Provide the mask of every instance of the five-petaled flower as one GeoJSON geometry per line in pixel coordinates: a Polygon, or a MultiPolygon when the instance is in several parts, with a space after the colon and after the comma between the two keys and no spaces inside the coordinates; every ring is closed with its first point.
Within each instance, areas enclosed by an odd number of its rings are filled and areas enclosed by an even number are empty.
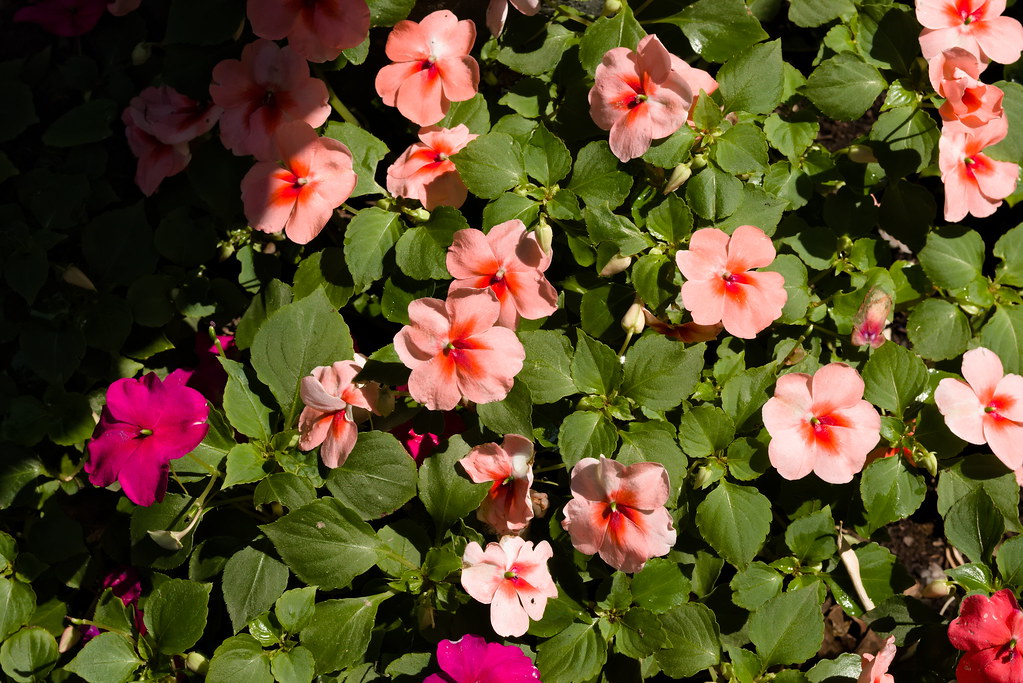
{"type": "Polygon", "coordinates": [[[489,29],[494,36],[498,36],[502,31],[508,14],[508,4],[513,5],[518,11],[527,16],[532,16],[538,13],[540,8],[540,0],[490,0],[487,11],[486,22],[489,29]]]}
{"type": "Polygon", "coordinates": [[[289,46],[300,56],[311,62],[323,62],[336,59],[343,50],[356,47],[366,39],[370,26],[370,13],[366,0],[247,0],[247,14],[252,26],[253,33],[262,38],[277,40],[287,37],[289,46]]]}
{"type": "Polygon", "coordinates": [[[450,129],[431,126],[419,130],[419,142],[411,145],[387,170],[387,188],[393,195],[419,200],[427,210],[431,211],[438,206],[460,207],[467,198],[467,189],[450,157],[464,148],[475,137],[463,123],[450,129]]]}
{"type": "Polygon", "coordinates": [[[208,403],[199,392],[185,386],[186,374],[182,371],[174,371],[161,381],[154,372],[139,379],[124,378],[116,381],[108,387],[106,404],[88,447],[88,458],[84,466],[92,485],[103,487],[118,481],[127,497],[138,505],[148,506],[163,499],[166,492],[170,461],[185,456],[200,444],[208,432],[208,403]]]}
{"type": "Polygon", "coordinates": [[[299,418],[300,448],[304,452],[321,445],[320,458],[327,467],[333,468],[342,466],[356,444],[358,433],[357,423],[367,419],[370,412],[375,412],[380,388],[375,382],[355,383],[354,379],[362,369],[364,358],[360,361],[341,361],[315,368],[309,376],[303,378],[300,387],[301,397],[305,406],[299,418]]]}
{"type": "Polygon", "coordinates": [[[981,60],[1009,64],[1019,60],[1023,46],[1023,27],[1018,20],[1002,16],[1006,6],[1006,0],[916,0],[916,17],[924,29],[920,35],[920,43],[924,58],[930,60],[944,50],[953,47],[961,47],[971,52],[981,60]]]}
{"type": "Polygon", "coordinates": [[[429,675],[423,683],[532,683],[540,680],[538,671],[529,658],[522,650],[514,646],[487,642],[479,636],[467,634],[457,641],[443,640],[437,645],[437,661],[443,673],[429,675]]]}
{"type": "Polygon", "coordinates": [[[446,115],[451,103],[471,99],[476,93],[479,82],[479,65],[469,54],[476,37],[475,25],[469,20],[460,20],[449,10],[439,10],[428,15],[419,23],[408,20],[398,22],[389,35],[385,48],[386,56],[395,63],[383,67],[377,74],[375,82],[376,90],[386,105],[395,106],[404,117],[422,127],[437,123],[446,115]]]}
{"type": "Polygon", "coordinates": [[[985,84],[978,80],[984,67],[974,54],[961,48],[950,48],[940,53],[929,62],[929,74],[932,85],[937,93],[946,99],[939,109],[943,122],[943,133],[947,130],[949,125],[970,128],[992,125],[1004,128],[1007,122],[1003,120],[1003,91],[992,85],[985,84]]]}
{"type": "Polygon", "coordinates": [[[479,519],[494,528],[498,534],[517,533],[528,525],[534,514],[530,498],[530,489],[533,479],[531,463],[533,458],[533,440],[514,434],[507,434],[500,446],[495,443],[486,443],[474,448],[458,462],[475,483],[494,482],[476,513],[479,519]]]}
{"type": "Polygon", "coordinates": [[[861,673],[856,683],[895,683],[894,677],[888,673],[888,669],[892,663],[896,654],[895,637],[890,635],[885,641],[881,649],[876,654],[866,653],[861,654],[861,673]]]}
{"type": "Polygon", "coordinates": [[[964,652],[957,665],[956,676],[958,683],[1017,683],[1023,680],[1023,614],[1011,589],[1003,589],[993,594],[990,598],[977,594],[967,596],[961,604],[959,616],[948,625],[948,637],[951,644],[964,652]]]}
{"type": "Polygon", "coordinates": [[[982,151],[1004,138],[1007,131],[1003,118],[976,129],[957,126],[953,128],[946,126],[939,140],[939,166],[945,189],[944,218],[948,221],[959,221],[969,214],[979,218],[993,214],[1004,198],[1012,194],[1016,186],[1019,169],[1016,163],[993,160],[982,151]]]}
{"type": "Polygon", "coordinates": [[[941,379],[934,393],[934,400],[948,427],[955,435],[972,444],[988,444],[994,454],[1009,468],[1015,470],[1023,466],[1023,449],[1019,448],[1023,440],[1023,377],[1016,374],[1005,374],[1001,360],[994,352],[982,347],[965,352],[962,362],[962,374],[966,382],[950,378],[941,379]]]}
{"type": "Polygon", "coordinates": [[[783,478],[791,480],[799,479],[813,472],[828,483],[847,483],[863,469],[867,455],[879,440],[881,423],[880,416],[871,404],[863,399],[864,382],[856,370],[842,363],[829,363],[812,376],[802,373],[790,373],[778,379],[773,397],[763,407],[763,422],[771,438],[768,451],[771,463],[783,478]]]}
{"type": "Polygon", "coordinates": [[[543,617],[548,598],[557,598],[558,592],[546,564],[554,553],[548,541],[542,541],[536,545],[517,536],[503,536],[498,543],[489,543],[485,550],[476,542],[470,542],[465,549],[460,583],[469,595],[481,603],[491,605],[491,624],[496,634],[506,637],[520,637],[528,630],[530,619],[538,620],[543,617]]]}
{"type": "Polygon", "coordinates": [[[599,460],[586,457],[577,463],[571,473],[572,500],[565,506],[562,526],[569,533],[573,546],[584,554],[597,554],[609,565],[624,572],[639,572],[650,558],[667,554],[677,539],[671,518],[665,507],[670,489],[668,474],[662,464],[642,462],[627,466],[601,456],[599,460]]]}
{"type": "Polygon", "coordinates": [[[771,240],[759,227],[744,225],[736,228],[731,236],[716,228],[704,228],[692,233],[688,250],[678,251],[675,261],[686,281],[680,289],[684,307],[691,312],[694,322],[701,325],[721,323],[726,331],[737,337],[751,339],[780,316],[787,299],[784,277],[777,272],[756,272],[752,269],[770,265],[775,259],[776,252],[771,240]]]}

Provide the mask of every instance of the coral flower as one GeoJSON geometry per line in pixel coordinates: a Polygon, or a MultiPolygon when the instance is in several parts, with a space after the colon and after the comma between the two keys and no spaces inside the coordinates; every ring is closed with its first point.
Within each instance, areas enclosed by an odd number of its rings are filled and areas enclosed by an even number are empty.
{"type": "Polygon", "coordinates": [[[851,343],[856,346],[870,346],[876,349],[885,343],[886,339],[883,333],[888,323],[888,317],[891,312],[893,303],[891,297],[878,287],[869,290],[855,316],[853,322],[853,330],[851,336],[851,343]]]}
{"type": "Polygon", "coordinates": [[[385,49],[387,57],[396,63],[385,66],[378,72],[375,82],[376,90],[387,106],[395,106],[404,117],[421,126],[428,126],[437,123],[446,115],[451,103],[471,99],[476,93],[479,81],[479,68],[476,60],[468,56],[476,37],[475,25],[469,20],[459,21],[451,11],[441,10],[427,15],[420,23],[404,20],[395,25],[388,37],[385,49]]]}
{"type": "Polygon", "coordinates": [[[343,50],[358,46],[366,39],[370,26],[370,13],[366,0],[247,0],[247,14],[252,26],[253,33],[262,38],[277,40],[287,37],[289,47],[304,59],[313,62],[324,62],[336,59],[343,50]]]}
{"type": "Polygon", "coordinates": [[[138,505],[147,506],[164,499],[170,461],[184,456],[200,445],[208,430],[208,404],[200,393],[185,386],[186,374],[176,370],[161,381],[154,372],[139,379],[124,378],[112,383],[107,392],[107,402],[88,448],[88,458],[84,467],[92,484],[101,487],[119,481],[126,496],[138,505]]]}
{"type": "Polygon", "coordinates": [[[13,22],[35,23],[48,33],[63,37],[72,37],[84,35],[93,29],[107,9],[106,0],[39,0],[41,1],[20,8],[13,15],[13,22]]]}
{"type": "Polygon", "coordinates": [[[774,260],[776,252],[771,239],[759,227],[738,226],[730,237],[720,229],[706,228],[698,230],[691,236],[688,250],[678,251],[675,262],[686,280],[680,289],[684,307],[691,312],[694,322],[701,325],[713,325],[720,322],[726,331],[737,337],[751,339],[780,316],[787,299],[783,275],[773,272],[755,272],[751,269],[770,265],[774,260]]]}
{"type": "Polygon", "coordinates": [[[951,222],[959,221],[969,214],[979,218],[993,214],[1004,198],[1012,194],[1016,185],[1019,168],[1015,163],[994,160],[983,153],[984,149],[1005,137],[1006,129],[1003,118],[976,129],[954,128],[945,127],[939,140],[939,166],[945,189],[944,219],[951,222]]]}
{"type": "Polygon", "coordinates": [[[289,121],[304,121],[314,128],[323,124],[330,113],[326,86],[321,80],[310,77],[308,64],[300,55],[288,47],[281,48],[269,40],[260,39],[243,47],[241,60],[231,59],[223,60],[213,68],[210,92],[215,103],[224,109],[220,124],[221,141],[237,156],[251,155],[262,161],[274,160],[273,136],[278,127],[289,121]]]}
{"type": "Polygon", "coordinates": [[[525,358],[524,348],[513,331],[502,327],[495,327],[500,311],[500,305],[492,291],[463,290],[450,293],[446,301],[430,298],[417,299],[407,306],[410,323],[397,333],[394,340],[395,349],[402,362],[412,370],[408,383],[410,396],[432,410],[451,410],[464,398],[481,404],[503,400],[511,389],[525,358]]]}
{"type": "Polygon", "coordinates": [[[650,558],[667,554],[676,541],[676,532],[665,506],[670,491],[668,473],[659,463],[643,462],[627,466],[601,456],[599,460],[586,457],[577,463],[571,473],[572,500],[565,506],[562,526],[570,535],[574,548],[586,554],[598,553],[603,561],[616,569],[626,572],[639,572],[650,558]]]}
{"type": "Polygon", "coordinates": [[[486,21],[488,27],[493,36],[497,36],[502,32],[508,13],[508,4],[513,5],[518,11],[527,16],[532,16],[538,13],[540,6],[540,0],[490,0],[488,7],[486,21]]]}
{"type": "Polygon", "coordinates": [[[895,683],[894,677],[888,673],[888,669],[893,661],[896,653],[895,636],[889,636],[885,641],[881,649],[876,655],[867,653],[861,654],[861,673],[856,683],[895,683]]]}
{"type": "MultiPolygon", "coordinates": [[[[595,72],[595,83],[588,95],[591,117],[601,129],[610,131],[609,142],[611,150],[622,162],[642,156],[647,150],[653,140],[669,136],[687,121],[693,100],[693,93],[682,74],[674,71],[671,56],[654,34],[641,39],[636,51],[621,47],[608,50],[595,72]]],[[[678,66],[685,63],[678,59],[678,66]]]]}
{"type": "Polygon", "coordinates": [[[481,603],[491,605],[491,624],[496,634],[506,637],[519,637],[527,631],[530,619],[540,620],[543,616],[548,598],[555,598],[559,595],[546,564],[553,554],[550,544],[543,540],[534,548],[533,543],[516,536],[503,536],[499,543],[489,543],[485,551],[477,542],[468,543],[464,551],[461,584],[468,594],[481,603]]]}
{"type": "Polygon", "coordinates": [[[967,596],[961,604],[959,616],[948,625],[948,639],[955,648],[965,651],[956,668],[956,680],[960,683],[1017,683],[1023,680],[1023,614],[1011,589],[1003,589],[988,597],[977,594],[967,596]]]}
{"type": "Polygon", "coordinates": [[[856,370],[842,363],[829,363],[812,376],[801,373],[790,373],[778,379],[773,397],[763,406],[763,422],[770,436],[769,459],[782,477],[791,480],[800,479],[812,471],[828,483],[847,483],[863,469],[867,455],[880,439],[880,416],[871,404],[863,399],[864,382],[856,370]]]}
{"type": "Polygon", "coordinates": [[[420,142],[412,144],[387,170],[387,188],[393,195],[419,200],[427,210],[431,211],[438,206],[460,207],[467,198],[467,188],[461,179],[455,166],[449,157],[463,149],[469,142],[479,136],[471,133],[465,125],[460,124],[454,128],[448,129],[432,126],[421,129],[419,133],[420,142]]]}
{"type": "Polygon", "coordinates": [[[355,383],[354,379],[362,369],[365,361],[343,361],[315,368],[310,375],[302,379],[300,389],[301,397],[305,406],[299,418],[300,450],[307,451],[321,445],[320,458],[327,467],[334,468],[343,465],[356,443],[358,431],[357,423],[366,420],[370,411],[375,412],[379,393],[379,385],[373,382],[355,383]]]}
{"type": "Polygon", "coordinates": [[[137,97],[132,98],[126,111],[135,125],[164,144],[171,145],[190,141],[211,130],[221,115],[222,109],[214,105],[203,105],[167,86],[145,88],[137,97]]]}
{"type": "Polygon", "coordinates": [[[942,52],[929,62],[929,73],[931,82],[937,93],[947,100],[938,110],[946,125],[951,122],[957,122],[968,128],[975,128],[986,125],[1004,115],[1002,104],[1004,93],[997,87],[985,84],[978,80],[980,74],[984,67],[974,54],[961,48],[952,48],[942,52]]]}
{"type": "Polygon", "coordinates": [[[962,47],[984,61],[993,61],[1004,64],[1011,64],[1020,58],[1023,47],[1023,27],[1018,20],[1002,16],[1006,6],[1006,0],[916,0],[916,16],[921,25],[925,27],[919,37],[924,59],[931,60],[947,48],[962,47]]]}
{"type": "Polygon", "coordinates": [[[514,329],[520,317],[533,320],[549,316],[557,309],[557,293],[543,274],[551,264],[552,253],[543,251],[533,233],[527,233],[522,220],[514,219],[494,226],[488,233],[473,229],[466,229],[456,232],[446,259],[447,269],[456,280],[450,284],[449,295],[462,290],[491,289],[500,303],[499,325],[514,329]]]}
{"type": "Polygon", "coordinates": [[[701,92],[708,95],[716,91],[719,86],[718,82],[706,71],[692,66],[682,59],[672,54],[671,59],[671,70],[680,77],[690,89],[693,98],[687,118],[687,123],[693,126],[692,116],[701,92]]]}
{"type": "Polygon", "coordinates": [[[972,444],[988,444],[995,455],[1009,468],[1015,470],[1023,466],[1023,450],[1019,447],[1023,440],[1023,377],[1016,374],[1004,374],[1002,362],[995,353],[985,348],[976,348],[965,353],[962,362],[962,374],[966,382],[950,378],[941,379],[934,393],[935,402],[950,430],[957,436],[972,444]]]}
{"type": "Polygon", "coordinates": [[[514,646],[508,646],[487,642],[479,636],[468,634],[456,641],[442,640],[437,647],[437,661],[443,673],[429,675],[423,683],[531,683],[539,680],[539,672],[522,650],[514,646]]]}
{"type": "Polygon", "coordinates": [[[499,447],[497,443],[488,443],[475,447],[459,461],[471,479],[477,483],[494,482],[476,514],[479,519],[493,527],[498,534],[515,533],[525,528],[534,516],[530,498],[530,489],[533,479],[531,463],[533,458],[533,440],[514,434],[507,434],[499,447]]]}
{"type": "Polygon", "coordinates": [[[357,177],[352,168],[352,157],[346,146],[332,138],[319,137],[309,125],[301,121],[292,121],[281,126],[276,135],[277,155],[284,167],[268,161],[257,162],[241,181],[241,193],[245,215],[252,227],[265,232],[274,233],[283,230],[292,241],[303,245],[316,237],[329,220],[334,210],[348,198],[356,185],[357,177]]]}

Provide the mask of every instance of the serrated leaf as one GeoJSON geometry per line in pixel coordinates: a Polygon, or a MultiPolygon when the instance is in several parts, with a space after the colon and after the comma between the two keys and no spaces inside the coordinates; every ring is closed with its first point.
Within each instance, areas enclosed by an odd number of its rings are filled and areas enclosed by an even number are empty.
{"type": "Polygon", "coordinates": [[[527,181],[525,171],[522,147],[515,139],[504,133],[492,132],[480,136],[470,142],[459,152],[451,156],[451,160],[455,165],[461,178],[471,193],[486,199],[493,199],[505,192],[527,181]]]}
{"type": "Polygon", "coordinates": [[[675,407],[693,391],[703,367],[705,344],[684,345],[659,335],[648,335],[635,342],[626,354],[623,380],[619,393],[634,400],[642,406],[652,410],[668,410],[675,407]]]}
{"type": "Polygon", "coordinates": [[[289,571],[283,564],[265,553],[252,547],[247,547],[230,557],[224,568],[222,584],[224,599],[231,621],[233,631],[237,633],[252,618],[268,610],[287,587],[289,571]]]}
{"type": "Polygon", "coordinates": [[[759,551],[766,539],[770,528],[771,512],[771,502],[755,488],[735,485],[724,481],[697,506],[696,523],[703,538],[727,561],[737,567],[742,568],[749,564],[759,551]]]}
{"type": "Polygon", "coordinates": [[[766,667],[781,664],[800,664],[815,655],[823,642],[824,632],[824,622],[820,607],[820,599],[817,587],[813,585],[801,589],[781,594],[761,605],[753,614],[749,622],[749,635],[766,667]]]}
{"type": "Polygon", "coordinates": [[[433,454],[425,460],[419,470],[418,483],[419,496],[433,520],[438,531],[446,530],[456,521],[476,509],[485,496],[489,488],[489,483],[475,484],[455,464],[470,451],[469,447],[461,437],[456,435],[450,438],[448,447],[443,451],[433,454]]]}
{"type": "Polygon", "coordinates": [[[858,56],[847,52],[843,52],[822,62],[811,74],[803,88],[804,94],[827,116],[840,120],[853,120],[863,115],[886,86],[886,81],[877,69],[858,56]]]}
{"type": "Polygon", "coordinates": [[[675,608],[661,616],[661,623],[668,637],[669,647],[655,653],[655,659],[666,674],[677,679],[688,678],[720,662],[720,632],[714,613],[705,605],[697,603],[686,603],[675,608]]]}
{"type": "Polygon", "coordinates": [[[345,232],[344,247],[345,258],[354,282],[356,292],[363,292],[373,283],[383,277],[385,270],[385,261],[400,237],[402,222],[399,214],[376,207],[370,207],[359,212],[349,223],[345,232]]]}
{"type": "Polygon", "coordinates": [[[766,113],[774,110],[781,101],[784,80],[783,65],[780,39],[752,46],[729,60],[720,70],[717,75],[721,93],[725,103],[726,111],[744,111],[756,114],[766,113]]]}
{"type": "Polygon", "coordinates": [[[862,374],[865,385],[864,398],[871,403],[890,412],[900,418],[917,396],[927,388],[927,368],[917,355],[902,346],[892,343],[886,343],[874,351],[863,369],[862,374]]]}

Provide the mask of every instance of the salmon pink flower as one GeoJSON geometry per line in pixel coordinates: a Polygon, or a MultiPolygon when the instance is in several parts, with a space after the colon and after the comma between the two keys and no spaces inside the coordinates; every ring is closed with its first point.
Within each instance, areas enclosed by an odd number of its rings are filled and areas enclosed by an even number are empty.
{"type": "Polygon", "coordinates": [[[494,482],[477,512],[477,517],[495,529],[498,534],[516,533],[525,528],[534,516],[530,498],[530,489],[533,479],[532,467],[533,451],[533,440],[514,434],[507,434],[499,447],[497,443],[488,443],[475,447],[459,461],[474,483],[494,482]]]}
{"type": "Polygon", "coordinates": [[[542,249],[534,234],[527,232],[521,220],[515,219],[493,226],[488,233],[473,229],[466,229],[456,232],[446,259],[447,268],[455,280],[449,287],[449,295],[457,291],[491,289],[500,303],[499,325],[514,329],[520,317],[532,320],[547,317],[557,310],[557,293],[543,274],[551,264],[552,254],[542,249]]]}
{"type": "Polygon", "coordinates": [[[479,636],[468,634],[456,641],[442,640],[437,646],[437,661],[443,673],[429,675],[423,683],[532,683],[540,680],[538,671],[529,658],[522,650],[514,646],[508,646],[487,642],[479,636]]]}
{"type": "Polygon", "coordinates": [[[214,105],[203,105],[167,86],[145,88],[137,97],[132,98],[126,112],[136,126],[167,146],[190,141],[211,130],[222,113],[222,109],[214,105]]]}
{"type": "Polygon", "coordinates": [[[1003,589],[993,594],[990,598],[977,594],[967,596],[961,604],[959,616],[948,625],[948,638],[953,647],[965,652],[957,664],[956,675],[957,683],[1016,683],[1023,680],[1023,614],[1011,589],[1003,589]]]}
{"type": "Polygon", "coordinates": [[[479,67],[475,59],[469,56],[476,36],[475,26],[471,20],[460,20],[449,10],[440,10],[427,15],[420,23],[404,20],[397,23],[389,34],[385,48],[386,56],[395,63],[385,66],[378,72],[375,82],[376,90],[387,106],[395,106],[404,117],[422,127],[437,123],[446,115],[451,103],[471,99],[476,94],[479,82],[479,67]]]}
{"type": "Polygon", "coordinates": [[[106,0],[42,0],[22,7],[13,14],[13,22],[34,23],[48,33],[63,37],[72,37],[84,35],[95,27],[106,10],[106,0]]]}
{"type": "Polygon", "coordinates": [[[329,469],[343,465],[356,444],[358,431],[357,424],[368,418],[370,412],[375,412],[380,388],[375,382],[355,383],[354,379],[362,369],[366,359],[360,357],[355,361],[341,361],[315,368],[310,375],[301,379],[300,394],[305,407],[299,417],[300,449],[306,452],[320,445],[320,458],[329,469]]]}
{"type": "Polygon", "coordinates": [[[336,59],[343,50],[358,46],[366,39],[370,26],[370,13],[366,0],[247,0],[247,14],[252,26],[253,33],[262,38],[278,40],[286,37],[292,50],[306,60],[313,62],[324,62],[336,59]]]}
{"type": "Polygon", "coordinates": [[[719,86],[718,82],[706,71],[692,66],[684,60],[672,54],[671,59],[671,68],[686,84],[689,88],[693,98],[687,119],[688,125],[693,125],[692,116],[701,92],[709,95],[717,90],[719,86]]]}
{"type": "Polygon", "coordinates": [[[869,290],[854,318],[851,339],[852,344],[856,346],[870,346],[876,349],[885,343],[886,339],[883,333],[888,323],[888,317],[892,309],[892,298],[882,290],[877,287],[869,290]]]}
{"type": "Polygon", "coordinates": [[[771,240],[760,228],[748,226],[738,226],[730,237],[722,230],[715,228],[699,229],[691,235],[689,249],[676,253],[676,263],[686,281],[680,289],[684,307],[691,312],[694,322],[701,325],[722,324],[726,331],[737,337],[751,339],[780,316],[787,299],[783,275],[773,272],[755,272],[751,269],[770,265],[777,254],[771,240]]]}
{"type": "MultiPolygon", "coordinates": [[[[591,117],[601,129],[610,131],[609,142],[612,151],[622,162],[642,156],[649,148],[653,140],[669,136],[686,122],[693,102],[693,93],[682,74],[674,70],[671,56],[655,35],[648,35],[640,41],[636,51],[621,47],[608,50],[595,72],[595,83],[588,96],[591,117]]],[[[675,64],[681,68],[682,59],[675,64]]]]}
{"type": "Polygon", "coordinates": [[[222,143],[237,156],[252,155],[262,162],[275,159],[273,139],[277,128],[287,121],[303,121],[316,128],[325,122],[330,112],[326,86],[321,80],[311,77],[305,60],[289,47],[281,48],[269,40],[261,39],[244,46],[240,59],[223,60],[213,68],[210,92],[215,103],[225,109],[219,125],[222,143]]]}
{"type": "Polygon", "coordinates": [[[665,506],[669,495],[669,477],[664,467],[658,463],[642,462],[627,466],[601,456],[599,460],[586,457],[577,463],[571,473],[572,500],[565,506],[562,526],[569,534],[576,550],[589,555],[598,553],[603,561],[618,570],[631,573],[641,571],[647,559],[667,554],[676,541],[676,532],[665,506]]]}
{"type": "Polygon", "coordinates": [[[460,151],[478,135],[470,133],[466,125],[460,124],[454,128],[448,129],[432,126],[421,129],[419,133],[420,142],[412,144],[387,170],[387,188],[393,195],[419,200],[427,210],[431,211],[438,206],[461,207],[467,196],[467,188],[461,179],[455,166],[449,157],[460,151]]]}
{"type": "Polygon", "coordinates": [[[1023,466],[1023,450],[1019,447],[1023,440],[1023,377],[1016,374],[1005,374],[1001,360],[994,352],[982,347],[970,350],[963,355],[962,374],[966,382],[950,378],[941,379],[934,393],[935,402],[950,430],[957,436],[972,444],[988,444],[995,455],[1013,471],[1023,466]]]}
{"type": "Polygon", "coordinates": [[[135,176],[135,183],[147,197],[156,192],[163,180],[179,173],[185,169],[190,161],[191,155],[188,143],[165,144],[136,124],[129,107],[122,114],[122,121],[125,126],[125,136],[132,153],[138,160],[135,176]]]}
{"type": "Polygon", "coordinates": [[[881,649],[876,655],[867,653],[861,654],[861,673],[856,683],[895,683],[894,677],[888,673],[888,669],[893,661],[896,653],[895,636],[889,636],[885,641],[881,649]]]}
{"type": "Polygon", "coordinates": [[[116,381],[108,388],[106,405],[88,447],[88,458],[84,467],[93,485],[104,487],[118,480],[126,496],[138,505],[147,506],[164,499],[170,461],[184,456],[200,445],[208,430],[208,404],[200,393],[185,386],[186,374],[176,370],[161,381],[154,372],[139,379],[124,378],[116,381]]]}
{"type": "Polygon", "coordinates": [[[357,182],[357,177],[352,168],[352,156],[346,146],[332,138],[319,137],[306,122],[293,121],[281,125],[276,135],[277,155],[283,166],[267,161],[257,162],[241,181],[241,194],[246,217],[253,228],[270,233],[284,231],[291,240],[300,244],[306,244],[318,235],[328,222],[334,210],[349,197],[357,182]]]}
{"type": "Polygon", "coordinates": [[[396,334],[393,345],[401,361],[412,370],[408,384],[410,396],[431,410],[451,410],[464,398],[481,404],[503,400],[514,385],[514,376],[520,372],[525,356],[524,348],[512,330],[496,326],[501,307],[492,291],[463,290],[450,293],[446,301],[432,298],[423,298],[411,302],[408,307],[410,323],[396,334]]]}
{"type": "Polygon", "coordinates": [[[518,11],[527,16],[532,16],[538,13],[540,6],[540,0],[490,0],[488,7],[486,21],[488,27],[493,35],[497,36],[502,32],[508,13],[508,4],[513,5],[518,11]]]}
{"type": "Polygon", "coordinates": [[[929,62],[929,74],[932,85],[940,96],[946,98],[946,102],[940,107],[939,112],[946,125],[951,122],[957,122],[968,128],[976,128],[988,124],[1004,115],[1002,104],[1004,94],[998,87],[985,84],[978,80],[984,67],[974,54],[961,48],[951,48],[942,52],[929,62]]]}
{"type": "Polygon", "coordinates": [[[1023,27],[1018,20],[1002,16],[1006,6],[1006,0],[916,0],[916,17],[924,29],[920,35],[920,42],[924,58],[930,60],[946,49],[954,47],[963,47],[985,62],[992,61],[1004,64],[1011,64],[1019,59],[1023,48],[1023,27]]]}
{"type": "Polygon", "coordinates": [[[867,455],[878,442],[880,435],[880,416],[871,404],[863,399],[864,382],[856,370],[842,363],[829,363],[812,376],[802,373],[787,374],[778,379],[773,397],[763,406],[763,422],[770,436],[769,457],[772,464],[783,478],[794,480],[802,478],[812,471],[828,483],[847,483],[863,469],[867,455]]]}
{"type": "Polygon", "coordinates": [[[1004,198],[1012,194],[1016,186],[1019,168],[1015,163],[994,160],[984,154],[983,150],[1004,138],[1007,130],[1004,117],[977,129],[945,127],[939,140],[939,166],[945,189],[944,218],[952,223],[961,220],[968,214],[978,217],[985,217],[993,214],[1004,198]]]}
{"type": "Polygon", "coordinates": [[[540,620],[543,616],[548,598],[555,598],[559,595],[546,564],[553,554],[550,544],[543,540],[534,548],[533,543],[516,536],[503,536],[499,543],[489,543],[485,551],[477,542],[468,543],[464,552],[461,584],[469,595],[483,604],[491,604],[491,623],[496,634],[506,637],[519,637],[527,631],[530,619],[540,620]]]}

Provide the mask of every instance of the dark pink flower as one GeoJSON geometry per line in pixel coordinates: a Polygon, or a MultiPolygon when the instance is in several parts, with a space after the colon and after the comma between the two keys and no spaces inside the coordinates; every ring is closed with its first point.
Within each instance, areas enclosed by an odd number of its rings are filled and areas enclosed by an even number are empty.
{"type": "Polygon", "coordinates": [[[161,381],[155,373],[150,373],[139,379],[127,378],[115,381],[107,390],[107,402],[88,448],[88,458],[84,466],[91,483],[96,486],[106,486],[118,480],[127,498],[139,505],[147,506],[164,499],[170,461],[185,456],[199,445],[209,429],[207,422],[209,408],[205,399],[199,392],[185,386],[186,375],[180,371],[174,371],[161,381]]]}
{"type": "MultiPolygon", "coordinates": [[[[455,434],[459,434],[465,430],[465,424],[456,412],[448,411],[443,414],[444,422],[443,430],[439,434],[428,432],[420,433],[416,431],[412,419],[392,429],[390,433],[395,436],[419,467],[423,460],[431,454],[442,441],[455,434]]],[[[407,390],[407,385],[403,388],[398,386],[398,390],[407,390]]]]}
{"type": "Polygon", "coordinates": [[[444,640],[439,643],[437,649],[437,661],[443,673],[430,675],[423,683],[532,683],[540,680],[538,670],[520,648],[487,642],[479,636],[468,634],[456,641],[444,640]]]}
{"type": "Polygon", "coordinates": [[[186,168],[191,158],[190,149],[187,142],[172,144],[164,143],[138,126],[128,108],[122,114],[122,121],[125,125],[125,134],[129,147],[138,160],[135,176],[136,184],[146,196],[151,196],[158,188],[164,179],[177,174],[186,168]]]}
{"type": "Polygon", "coordinates": [[[209,104],[201,104],[166,85],[146,88],[137,96],[131,99],[127,112],[134,124],[164,144],[172,145],[190,141],[211,130],[223,112],[220,107],[209,104]]]}
{"type": "Polygon", "coordinates": [[[495,443],[486,443],[474,448],[459,461],[474,483],[494,482],[477,511],[477,518],[488,524],[499,534],[516,533],[525,528],[534,515],[530,497],[530,489],[533,479],[532,467],[533,453],[533,443],[531,439],[515,434],[507,434],[500,446],[495,443]]]}
{"type": "Polygon", "coordinates": [[[133,567],[124,567],[121,569],[108,573],[104,578],[101,585],[102,589],[111,588],[113,595],[119,598],[125,606],[137,604],[141,595],[141,585],[139,575],[133,567]]]}
{"type": "Polygon", "coordinates": [[[194,368],[181,370],[186,374],[186,385],[202,393],[209,400],[216,403],[220,403],[227,380],[227,374],[218,359],[222,348],[226,357],[230,359],[236,359],[239,351],[232,335],[217,335],[217,342],[211,342],[209,334],[203,330],[196,334],[195,345],[195,353],[198,360],[194,368]]]}
{"type": "Polygon", "coordinates": [[[1003,589],[988,597],[977,594],[967,596],[961,604],[959,616],[949,624],[948,635],[950,643],[956,648],[965,651],[957,666],[956,675],[958,683],[1018,683],[1023,680],[1023,614],[1011,589],[1003,589]]]}
{"type": "Polygon", "coordinates": [[[336,59],[343,50],[358,46],[366,39],[370,26],[370,12],[365,0],[247,0],[247,13],[252,26],[253,33],[262,38],[277,40],[287,37],[289,46],[306,60],[313,62],[323,62],[336,59]]]}
{"type": "Polygon", "coordinates": [[[41,0],[33,4],[25,6],[16,11],[12,21],[36,24],[49,33],[64,37],[80,36],[92,30],[107,9],[106,0],[41,0]]]}
{"type": "Polygon", "coordinates": [[[412,144],[387,170],[387,188],[393,195],[419,200],[427,210],[431,211],[438,206],[460,207],[467,198],[467,189],[450,157],[464,148],[475,137],[463,123],[449,130],[432,126],[421,129],[419,133],[420,142],[412,144]]]}

